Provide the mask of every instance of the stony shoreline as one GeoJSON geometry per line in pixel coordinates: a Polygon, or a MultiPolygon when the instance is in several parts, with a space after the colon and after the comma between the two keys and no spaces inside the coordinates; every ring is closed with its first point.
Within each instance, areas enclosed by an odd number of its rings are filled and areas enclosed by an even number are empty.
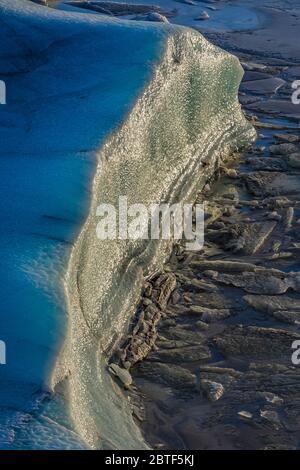
{"type": "MultiPolygon", "coordinates": [[[[259,133],[257,145],[244,155],[237,156],[198,199],[208,201],[206,226],[206,241],[204,249],[198,253],[186,252],[183,245],[175,246],[173,253],[163,272],[157,273],[147,282],[128,337],[112,359],[124,372],[122,379],[133,407],[133,412],[150,447],[167,449],[299,449],[300,413],[300,367],[292,364],[292,343],[300,338],[300,265],[299,261],[300,239],[300,156],[299,109],[290,103],[291,83],[299,63],[265,57],[257,60],[255,54],[241,52],[240,57],[246,73],[239,97],[249,118],[259,133]]],[[[120,370],[111,371],[120,377],[120,370]]]]}

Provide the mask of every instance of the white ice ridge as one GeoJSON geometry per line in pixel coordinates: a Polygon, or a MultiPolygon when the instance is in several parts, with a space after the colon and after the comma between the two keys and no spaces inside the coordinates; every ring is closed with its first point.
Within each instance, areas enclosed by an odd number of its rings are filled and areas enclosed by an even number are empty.
{"type": "MultiPolygon", "coordinates": [[[[238,59],[214,46],[193,30],[170,25],[120,20],[96,14],[85,14],[52,10],[24,0],[0,0],[0,78],[7,81],[7,103],[5,112],[0,108],[2,154],[10,157],[8,166],[19,157],[25,166],[30,162],[28,198],[11,206],[12,218],[21,214],[20,207],[31,214],[31,205],[35,208],[31,229],[32,234],[43,229],[49,236],[49,220],[58,220],[49,238],[39,238],[39,248],[25,251],[32,257],[30,275],[41,281],[31,285],[29,295],[32,300],[47,286],[47,295],[33,303],[26,341],[35,344],[37,334],[44,348],[35,370],[35,383],[43,388],[51,376],[53,386],[67,376],[67,406],[71,415],[75,432],[92,448],[136,449],[147,447],[133,419],[129,404],[114,384],[106,369],[108,348],[124,333],[128,321],[134,310],[144,277],[160,266],[170,251],[170,244],[159,241],[100,241],[96,235],[96,207],[102,202],[117,205],[120,194],[128,197],[128,203],[191,202],[204,183],[206,175],[213,170],[220,156],[242,147],[254,139],[255,133],[242,114],[237,96],[243,72],[238,59]],[[66,266],[65,259],[69,262],[64,286],[68,315],[63,347],[54,368],[53,363],[60,343],[62,323],[55,322],[56,333],[46,334],[40,321],[40,312],[47,306],[47,315],[51,320],[63,306],[58,300],[61,285],[59,280],[66,266]],[[46,160],[50,169],[41,182],[36,167],[46,160]],[[73,220],[72,230],[62,230],[60,219],[73,220]],[[62,235],[75,243],[71,251],[68,246],[58,244],[62,235]],[[52,215],[46,221],[48,225],[33,225],[45,213],[52,215]],[[84,223],[80,217],[83,208],[89,213],[84,223]],[[51,252],[51,264],[46,255],[41,264],[41,254],[51,252]],[[91,175],[93,179],[91,198],[88,192],[91,175]],[[44,198],[42,203],[39,198],[40,184],[44,198]],[[39,315],[34,315],[34,309],[39,307],[39,315]]],[[[24,263],[21,252],[15,251],[11,264],[12,273],[28,276],[29,269],[18,272],[18,264],[24,263]]],[[[36,349],[28,347],[26,359],[18,368],[25,371],[30,361],[35,361],[36,349]]],[[[17,322],[22,316],[22,290],[14,294],[20,297],[19,307],[14,306],[13,314],[17,322]]],[[[16,228],[18,247],[23,245],[16,228]]],[[[8,179],[14,177],[13,171],[7,170],[8,179]]],[[[16,250],[12,240],[9,251],[16,250]]],[[[19,179],[20,193],[24,181],[19,179]]],[[[47,433],[43,445],[47,448],[47,433]]],[[[64,447],[62,440],[55,445],[64,447]]]]}

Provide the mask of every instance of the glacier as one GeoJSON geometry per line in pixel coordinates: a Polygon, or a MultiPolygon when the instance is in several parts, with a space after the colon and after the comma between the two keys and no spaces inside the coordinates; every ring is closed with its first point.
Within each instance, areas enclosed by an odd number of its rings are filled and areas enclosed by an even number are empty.
{"type": "Polygon", "coordinates": [[[107,359],[112,348],[120,339],[133,312],[145,277],[160,267],[170,252],[171,242],[155,240],[120,240],[100,241],[96,235],[96,207],[103,202],[117,205],[118,195],[127,195],[129,203],[192,202],[223,157],[255,140],[255,132],[242,114],[237,95],[243,72],[238,59],[214,46],[193,30],[168,24],[126,21],[93,14],[54,10],[23,0],[0,0],[0,79],[6,83],[6,105],[0,105],[1,174],[0,201],[1,228],[0,232],[1,248],[0,285],[1,294],[0,338],[7,345],[7,364],[0,366],[0,449],[31,449],[98,448],[134,449],[147,447],[126,400],[107,372],[107,359]]]}

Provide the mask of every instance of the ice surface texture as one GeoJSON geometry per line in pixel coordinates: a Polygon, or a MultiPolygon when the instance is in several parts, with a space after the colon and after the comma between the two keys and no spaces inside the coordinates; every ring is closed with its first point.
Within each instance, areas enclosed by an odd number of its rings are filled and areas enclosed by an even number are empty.
{"type": "Polygon", "coordinates": [[[0,107],[1,174],[0,201],[1,228],[0,232],[1,248],[0,284],[1,299],[0,338],[6,341],[8,364],[0,367],[0,387],[1,448],[69,448],[87,445],[92,447],[141,448],[145,446],[139,430],[133,421],[128,404],[113,384],[107,372],[104,351],[123,331],[136,301],[144,276],[160,265],[170,248],[166,242],[122,241],[100,242],[96,236],[96,206],[102,202],[116,203],[119,195],[127,195],[130,203],[190,201],[204,180],[201,160],[209,158],[212,167],[221,151],[226,152],[253,139],[254,133],[243,117],[237,99],[242,70],[236,58],[211,45],[199,34],[190,30],[168,25],[123,21],[95,15],[54,11],[23,0],[0,0],[0,78],[7,84],[7,104],[0,107]],[[45,392],[67,374],[67,398],[53,399],[53,405],[38,404],[45,392]],[[66,408],[71,412],[72,424],[66,418],[66,408]]]}

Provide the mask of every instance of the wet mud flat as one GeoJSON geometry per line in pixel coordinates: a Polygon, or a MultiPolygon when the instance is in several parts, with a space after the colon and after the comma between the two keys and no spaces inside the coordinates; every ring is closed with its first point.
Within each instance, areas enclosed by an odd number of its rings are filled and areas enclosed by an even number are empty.
{"type": "MultiPolygon", "coordinates": [[[[280,30],[272,53],[252,50],[239,50],[232,44],[246,71],[240,93],[240,100],[249,119],[257,128],[258,138],[256,146],[244,155],[235,155],[230,163],[226,163],[198,198],[198,202],[206,201],[205,247],[199,252],[187,252],[183,243],[176,245],[169,261],[162,270],[146,282],[141,301],[122,347],[113,356],[113,373],[126,389],[135,418],[139,423],[146,440],[152,448],[171,449],[299,449],[300,423],[300,367],[292,362],[293,343],[300,340],[300,137],[299,129],[300,107],[293,104],[291,83],[300,77],[300,58],[284,49],[280,58],[280,30]]],[[[221,46],[229,41],[222,34],[217,38],[221,46]]],[[[270,32],[261,31],[261,45],[270,32]]]]}
{"type": "Polygon", "coordinates": [[[287,133],[276,137],[274,144],[284,168],[273,170],[268,167],[275,157],[263,155],[261,150],[255,149],[243,157],[239,167],[224,170],[224,174],[211,187],[208,196],[206,242],[203,252],[185,252],[182,246],[176,247],[164,271],[148,281],[129,338],[119,352],[120,365],[132,373],[134,386],[130,393],[134,414],[140,423],[147,441],[155,448],[198,449],[286,449],[299,448],[300,406],[300,367],[294,366],[291,359],[293,342],[300,340],[299,324],[300,318],[299,230],[300,186],[299,170],[289,164],[289,156],[280,154],[291,145],[281,141],[297,135],[287,133]]]}

